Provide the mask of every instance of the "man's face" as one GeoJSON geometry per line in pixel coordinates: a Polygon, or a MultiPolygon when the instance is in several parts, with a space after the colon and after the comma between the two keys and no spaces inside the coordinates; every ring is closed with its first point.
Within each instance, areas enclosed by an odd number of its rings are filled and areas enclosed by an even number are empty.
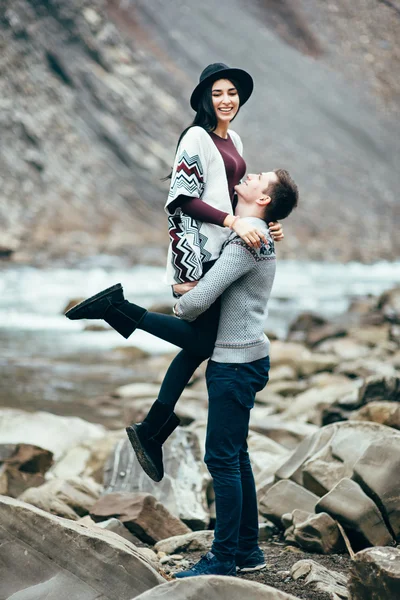
{"type": "Polygon", "coordinates": [[[279,179],[274,171],[255,174],[248,174],[244,181],[235,187],[238,194],[245,202],[250,203],[256,202],[257,200],[266,196],[267,192],[266,191],[270,184],[277,183],[279,179]]]}

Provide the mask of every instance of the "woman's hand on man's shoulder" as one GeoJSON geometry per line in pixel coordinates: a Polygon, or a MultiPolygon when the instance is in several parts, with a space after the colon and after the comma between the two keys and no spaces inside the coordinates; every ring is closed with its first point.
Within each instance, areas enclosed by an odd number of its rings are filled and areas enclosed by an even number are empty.
{"type": "Polygon", "coordinates": [[[282,226],[280,222],[269,222],[268,225],[270,233],[274,241],[277,242],[281,241],[284,239],[284,235],[282,226]]]}

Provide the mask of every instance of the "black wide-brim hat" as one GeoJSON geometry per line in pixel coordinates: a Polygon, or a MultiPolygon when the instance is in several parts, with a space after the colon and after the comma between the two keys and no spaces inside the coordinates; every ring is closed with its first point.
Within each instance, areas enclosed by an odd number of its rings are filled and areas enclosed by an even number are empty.
{"type": "Polygon", "coordinates": [[[209,85],[220,79],[233,79],[239,85],[240,106],[246,103],[253,91],[254,84],[253,80],[249,73],[241,69],[235,68],[231,68],[222,63],[214,63],[207,66],[202,72],[199,79],[199,83],[194,90],[190,99],[190,106],[197,112],[199,101],[204,90],[209,85]]]}

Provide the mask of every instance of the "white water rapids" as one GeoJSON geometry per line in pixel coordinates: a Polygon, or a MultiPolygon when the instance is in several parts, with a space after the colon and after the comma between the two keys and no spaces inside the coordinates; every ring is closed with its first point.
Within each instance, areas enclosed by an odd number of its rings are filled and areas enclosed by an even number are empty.
{"type": "MultiPolygon", "coordinates": [[[[29,337],[35,345],[35,351],[40,353],[40,332],[54,332],[54,345],[70,349],[108,348],[121,344],[121,337],[113,331],[101,333],[82,332],[83,322],[70,322],[63,315],[63,310],[70,299],[87,297],[117,282],[122,282],[127,299],[149,307],[155,303],[172,303],[170,289],[162,281],[163,269],[158,267],[106,268],[101,267],[84,269],[12,267],[0,269],[0,329],[8,340],[8,356],[12,349],[12,332],[30,332],[29,337]],[[34,331],[39,333],[35,341],[34,331]]],[[[287,261],[279,261],[273,290],[269,305],[269,317],[265,328],[281,337],[285,336],[289,324],[301,311],[313,311],[327,317],[332,317],[345,311],[352,299],[368,294],[377,295],[400,282],[400,261],[392,263],[383,262],[367,265],[355,263],[341,264],[287,261]]],[[[142,332],[137,332],[126,342],[152,352],[169,351],[171,346],[142,332]]]]}

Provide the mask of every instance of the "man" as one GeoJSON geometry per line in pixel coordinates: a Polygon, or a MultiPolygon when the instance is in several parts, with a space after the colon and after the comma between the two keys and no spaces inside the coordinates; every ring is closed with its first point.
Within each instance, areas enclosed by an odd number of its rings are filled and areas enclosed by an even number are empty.
{"type": "Polygon", "coordinates": [[[238,195],[237,215],[250,221],[268,238],[268,244],[263,243],[259,249],[250,248],[234,233],[225,244],[220,257],[212,269],[198,282],[197,286],[180,298],[174,309],[175,314],[182,319],[192,321],[209,308],[221,294],[221,313],[215,349],[208,364],[206,375],[209,397],[209,409],[207,429],[205,461],[213,479],[216,502],[216,526],[212,549],[190,570],[178,573],[176,577],[181,578],[199,575],[236,575],[236,568],[247,572],[265,567],[264,556],[258,545],[258,513],[256,491],[246,443],[250,413],[257,392],[264,388],[268,381],[269,366],[269,342],[264,332],[268,301],[274,278],[276,264],[274,246],[266,223],[287,217],[299,201],[297,187],[286,170],[279,170],[250,176],[235,188],[238,195]]]}
{"type": "MultiPolygon", "coordinates": [[[[68,311],[67,316],[73,320],[82,318],[103,319],[127,338],[137,327],[182,347],[196,347],[208,357],[207,350],[200,348],[207,334],[199,324],[202,315],[221,297],[221,311],[216,342],[207,370],[207,382],[209,394],[209,414],[207,431],[205,460],[214,481],[217,516],[213,549],[191,569],[176,576],[183,577],[205,574],[236,575],[236,567],[243,571],[256,570],[265,567],[264,557],[258,546],[258,513],[255,485],[246,445],[250,411],[254,403],[255,394],[267,384],[269,369],[269,342],[264,333],[267,305],[275,273],[275,256],[274,245],[269,233],[267,223],[287,217],[298,202],[298,189],[286,170],[251,175],[235,188],[238,196],[236,215],[251,220],[264,234],[268,243],[252,249],[233,232],[224,246],[220,257],[193,289],[180,298],[175,307],[175,312],[179,319],[151,312],[125,300],[120,283],[97,294],[68,311]]],[[[130,426],[127,431],[140,463],[148,474],[157,482],[163,477],[161,446],[179,422],[174,413],[168,412],[168,421],[149,434],[150,420],[147,416],[143,423],[130,426]]]]}

